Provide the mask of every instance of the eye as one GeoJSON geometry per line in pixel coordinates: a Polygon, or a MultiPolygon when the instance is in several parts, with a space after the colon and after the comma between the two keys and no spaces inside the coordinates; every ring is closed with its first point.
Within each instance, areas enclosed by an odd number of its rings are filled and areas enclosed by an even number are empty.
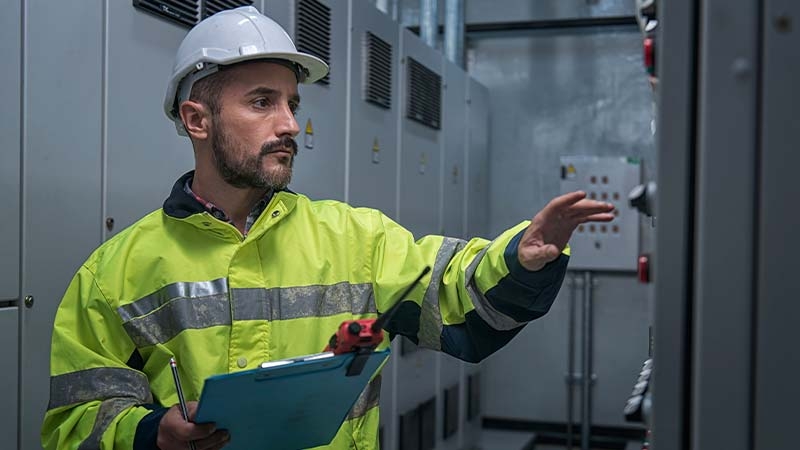
{"type": "Polygon", "coordinates": [[[258,98],[253,101],[252,103],[255,107],[260,108],[265,108],[270,107],[271,103],[268,98],[261,97],[263,98],[258,98]]]}
{"type": "Polygon", "coordinates": [[[294,102],[290,102],[289,107],[290,105],[290,109],[294,115],[297,115],[298,114],[300,110],[300,106],[299,104],[294,102]]]}

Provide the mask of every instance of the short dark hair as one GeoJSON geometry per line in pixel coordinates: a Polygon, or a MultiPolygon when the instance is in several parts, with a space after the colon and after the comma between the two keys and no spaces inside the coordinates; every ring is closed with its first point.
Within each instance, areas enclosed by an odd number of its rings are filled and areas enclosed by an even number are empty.
{"type": "Polygon", "coordinates": [[[195,82],[192,87],[189,100],[205,104],[209,107],[213,115],[218,115],[221,110],[220,95],[226,83],[229,81],[230,77],[227,73],[224,66],[220,66],[218,71],[195,82]]]}

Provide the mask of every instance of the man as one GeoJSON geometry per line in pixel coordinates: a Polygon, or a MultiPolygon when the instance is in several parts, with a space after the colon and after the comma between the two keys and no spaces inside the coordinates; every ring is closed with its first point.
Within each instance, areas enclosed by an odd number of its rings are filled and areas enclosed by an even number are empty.
{"type": "MultiPolygon", "coordinates": [[[[137,448],[184,449],[193,440],[197,449],[217,449],[237,438],[212,425],[187,422],[181,416],[168,360],[174,356],[180,363],[183,389],[188,400],[197,400],[205,377],[259,366],[260,362],[319,352],[342,320],[373,317],[391,307],[426,265],[432,267],[387,326],[391,334],[403,334],[419,344],[470,361],[481,360],[508,342],[526,322],[543,315],[550,307],[563,279],[568,258],[567,241],[578,223],[612,220],[610,204],[586,200],[580,191],[554,199],[528,223],[521,223],[490,242],[480,239],[466,241],[430,235],[415,242],[411,234],[378,211],[327,201],[313,201],[287,190],[297,149],[293,139],[300,131],[293,115],[300,103],[297,82],[311,83],[327,74],[327,65],[313,56],[298,53],[282,28],[249,6],[217,14],[197,25],[182,42],[165,102],[166,113],[192,141],[197,168],[179,179],[162,207],[100,246],[77,272],[64,297],[55,321],[51,363],[51,397],[42,432],[45,448],[137,448]]],[[[379,375],[369,385],[328,448],[335,449],[377,449],[379,375]]],[[[189,401],[189,417],[193,418],[197,402],[189,401]]]]}

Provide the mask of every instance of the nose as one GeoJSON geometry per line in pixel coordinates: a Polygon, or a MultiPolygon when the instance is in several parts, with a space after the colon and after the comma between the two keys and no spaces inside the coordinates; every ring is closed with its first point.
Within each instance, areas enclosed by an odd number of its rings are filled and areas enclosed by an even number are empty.
{"type": "Polygon", "coordinates": [[[293,138],[299,134],[300,130],[294,114],[287,103],[283,107],[279,117],[276,129],[276,135],[279,136],[289,135],[293,138]]]}

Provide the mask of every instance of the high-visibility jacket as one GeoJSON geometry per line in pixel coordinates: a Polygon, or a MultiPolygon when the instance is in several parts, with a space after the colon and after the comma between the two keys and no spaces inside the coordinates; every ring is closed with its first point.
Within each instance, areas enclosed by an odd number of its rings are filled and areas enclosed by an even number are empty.
{"type": "MultiPolygon", "coordinates": [[[[515,249],[527,222],[520,223],[491,242],[478,238],[468,241],[429,235],[415,242],[412,234],[376,210],[352,207],[336,201],[315,201],[288,191],[277,192],[245,238],[233,225],[216,219],[182,189],[191,172],[177,181],[163,208],[149,214],[99,247],[80,268],[66,291],[56,316],[52,341],[50,399],[42,430],[43,447],[50,449],[82,448],[123,449],[154,448],[158,424],[167,407],[179,402],[168,360],[177,357],[186,400],[198,400],[204,379],[211,375],[255,368],[263,362],[319,352],[343,320],[375,317],[392,306],[426,266],[432,267],[389,323],[389,333],[405,335],[421,346],[443,351],[467,361],[480,361],[509,341],[525,323],[542,315],[549,309],[563,280],[568,258],[567,253],[535,273],[520,266],[515,249]]],[[[328,449],[378,449],[380,375],[369,383],[328,449]]]]}

